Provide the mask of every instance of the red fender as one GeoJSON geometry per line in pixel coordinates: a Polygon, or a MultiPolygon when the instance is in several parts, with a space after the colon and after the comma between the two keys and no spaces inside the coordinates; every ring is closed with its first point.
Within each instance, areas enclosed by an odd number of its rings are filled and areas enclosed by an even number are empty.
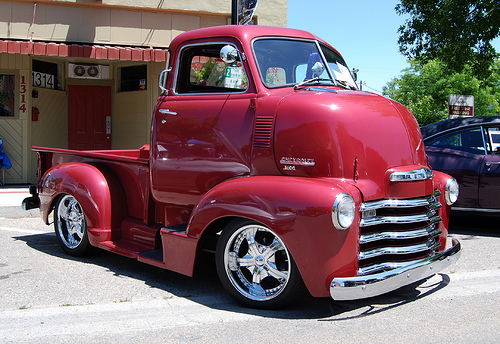
{"type": "Polygon", "coordinates": [[[439,227],[442,232],[440,236],[440,241],[441,245],[440,251],[444,251],[446,248],[446,242],[448,234],[449,222],[451,207],[450,205],[446,204],[445,197],[445,193],[447,181],[452,177],[442,172],[433,170],[434,178],[434,187],[441,192],[440,202],[443,206],[440,210],[439,214],[442,219],[443,220],[439,223],[439,227]]]}
{"type": "Polygon", "coordinates": [[[193,211],[186,233],[191,237],[199,238],[210,223],[218,219],[229,217],[238,217],[251,219],[261,223],[273,230],[284,242],[294,259],[308,289],[313,296],[329,296],[329,285],[333,277],[356,275],[359,234],[359,214],[349,230],[342,231],[335,229],[332,220],[332,209],[336,196],[341,192],[348,192],[355,200],[358,210],[361,203],[361,195],[357,188],[338,179],[316,179],[296,177],[268,176],[256,176],[239,178],[224,182],[216,186],[203,197],[193,211]]]}
{"type": "Polygon", "coordinates": [[[90,245],[97,246],[99,242],[120,239],[120,224],[126,214],[126,198],[122,187],[114,176],[106,169],[83,163],[74,162],[57,165],[49,169],[43,176],[39,191],[40,209],[44,221],[49,224],[48,216],[59,196],[63,194],[70,194],[80,203],[86,216],[90,245]]]}

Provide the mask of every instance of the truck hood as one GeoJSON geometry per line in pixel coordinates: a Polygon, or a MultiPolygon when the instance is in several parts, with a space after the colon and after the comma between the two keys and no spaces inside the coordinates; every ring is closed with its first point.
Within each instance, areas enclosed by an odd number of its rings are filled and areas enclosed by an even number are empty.
{"type": "Polygon", "coordinates": [[[283,174],[296,176],[341,178],[364,187],[363,193],[366,198],[371,199],[386,197],[384,185],[389,183],[387,173],[393,168],[414,169],[427,166],[423,141],[418,124],[413,115],[402,105],[381,96],[369,92],[335,90],[331,89],[311,89],[297,90],[284,97],[278,107],[275,121],[274,152],[277,165],[283,174]]]}

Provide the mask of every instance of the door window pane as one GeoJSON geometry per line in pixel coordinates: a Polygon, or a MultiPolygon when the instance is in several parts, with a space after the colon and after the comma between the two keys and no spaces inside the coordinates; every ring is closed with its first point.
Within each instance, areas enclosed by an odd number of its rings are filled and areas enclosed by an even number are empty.
{"type": "Polygon", "coordinates": [[[7,74],[0,74],[0,116],[14,116],[15,94],[14,96],[15,84],[15,76],[7,74]]]}
{"type": "Polygon", "coordinates": [[[242,64],[238,55],[236,62],[229,64],[225,64],[220,57],[220,51],[225,44],[221,44],[199,45],[186,47],[181,54],[181,61],[177,83],[177,93],[210,93],[243,92],[247,89],[248,85],[247,77],[242,64]]]}
{"type": "Polygon", "coordinates": [[[478,127],[476,128],[466,129],[455,132],[445,135],[443,135],[431,140],[427,144],[429,145],[455,149],[477,154],[486,154],[485,143],[482,128],[478,127]]]}

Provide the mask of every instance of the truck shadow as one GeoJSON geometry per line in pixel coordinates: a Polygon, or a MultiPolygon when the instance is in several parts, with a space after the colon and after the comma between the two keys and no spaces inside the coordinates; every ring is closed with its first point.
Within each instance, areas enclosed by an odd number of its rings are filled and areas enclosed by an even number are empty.
{"type": "Polygon", "coordinates": [[[432,280],[440,279],[430,284],[427,280],[421,281],[384,295],[367,299],[352,301],[335,301],[329,298],[316,298],[306,295],[298,302],[285,309],[277,310],[264,310],[244,308],[232,300],[224,290],[218,279],[214,262],[209,255],[200,260],[195,271],[194,277],[189,277],[142,263],[132,259],[101,250],[97,250],[93,255],[81,258],[66,255],[59,246],[53,234],[35,234],[37,235],[16,236],[16,240],[24,241],[29,247],[58,259],[68,260],[97,265],[105,268],[118,277],[126,277],[143,281],[148,286],[166,292],[165,298],[172,294],[217,310],[254,315],[267,318],[288,319],[316,319],[320,321],[337,321],[370,316],[410,303],[415,302],[446,287],[450,280],[446,274],[440,274],[432,280]]]}

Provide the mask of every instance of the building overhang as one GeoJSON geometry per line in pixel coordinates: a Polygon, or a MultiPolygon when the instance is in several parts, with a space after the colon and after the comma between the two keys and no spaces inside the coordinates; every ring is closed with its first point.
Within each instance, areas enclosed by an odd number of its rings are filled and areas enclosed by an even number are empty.
{"type": "Polygon", "coordinates": [[[103,45],[72,44],[49,42],[38,42],[10,40],[0,40],[0,53],[19,54],[38,56],[44,56],[93,59],[102,60],[140,61],[149,62],[166,62],[168,55],[168,50],[166,49],[103,45]]]}

